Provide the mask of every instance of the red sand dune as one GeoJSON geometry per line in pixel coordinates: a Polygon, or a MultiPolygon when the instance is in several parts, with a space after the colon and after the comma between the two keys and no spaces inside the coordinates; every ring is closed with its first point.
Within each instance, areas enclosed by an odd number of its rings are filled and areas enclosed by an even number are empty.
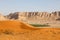
{"type": "Polygon", "coordinates": [[[0,21],[0,40],[60,40],[60,28],[34,28],[34,27],[27,24],[23,22],[17,21],[0,21]],[[13,32],[13,36],[11,33],[11,35],[3,33],[5,32],[3,31],[7,31],[5,30],[13,32]]]}

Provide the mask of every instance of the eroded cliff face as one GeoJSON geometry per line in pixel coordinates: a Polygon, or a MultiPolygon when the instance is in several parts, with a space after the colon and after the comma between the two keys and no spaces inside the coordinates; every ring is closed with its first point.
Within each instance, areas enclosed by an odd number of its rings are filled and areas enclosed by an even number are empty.
{"type": "Polygon", "coordinates": [[[18,19],[18,15],[20,14],[17,13],[10,13],[10,14],[6,16],[10,19],[18,19]]]}
{"type": "Polygon", "coordinates": [[[0,20],[16,20],[23,21],[29,23],[38,23],[50,21],[54,21],[59,20],[60,22],[60,11],[55,11],[57,12],[50,12],[52,13],[44,12],[18,12],[10,13],[9,15],[5,16],[4,16],[0,14],[0,20]]]}
{"type": "Polygon", "coordinates": [[[29,23],[38,23],[50,21],[55,21],[60,19],[60,11],[55,11],[57,12],[50,12],[52,13],[44,12],[19,12],[11,13],[7,16],[11,21],[11,19],[23,21],[29,23]]]}
{"type": "Polygon", "coordinates": [[[32,18],[35,19],[33,18],[37,19],[35,18],[40,19],[52,19],[50,20],[55,19],[60,17],[60,12],[58,11],[59,12],[54,12],[50,13],[46,12],[16,12],[8,15],[9,19],[14,19],[12,18],[17,19],[21,19],[21,17],[26,17],[28,19],[32,18]]]}

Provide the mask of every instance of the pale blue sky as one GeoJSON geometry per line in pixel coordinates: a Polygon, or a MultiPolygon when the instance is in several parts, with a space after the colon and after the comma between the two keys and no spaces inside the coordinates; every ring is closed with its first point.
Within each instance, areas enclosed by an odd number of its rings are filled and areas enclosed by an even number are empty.
{"type": "Polygon", "coordinates": [[[45,11],[49,12],[54,11],[59,11],[60,9],[60,0],[0,0],[0,12],[4,12],[2,13],[7,14],[11,12],[15,12],[20,11],[18,12],[27,11],[45,11]]]}

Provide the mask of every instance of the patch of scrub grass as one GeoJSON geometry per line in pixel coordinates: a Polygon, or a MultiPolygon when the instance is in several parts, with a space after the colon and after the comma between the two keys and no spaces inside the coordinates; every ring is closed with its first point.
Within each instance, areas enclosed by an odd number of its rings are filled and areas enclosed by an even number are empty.
{"type": "Polygon", "coordinates": [[[46,24],[29,24],[35,27],[48,27],[50,25],[46,24]]]}
{"type": "Polygon", "coordinates": [[[13,34],[13,32],[9,30],[4,30],[3,33],[6,34],[13,34]]]}

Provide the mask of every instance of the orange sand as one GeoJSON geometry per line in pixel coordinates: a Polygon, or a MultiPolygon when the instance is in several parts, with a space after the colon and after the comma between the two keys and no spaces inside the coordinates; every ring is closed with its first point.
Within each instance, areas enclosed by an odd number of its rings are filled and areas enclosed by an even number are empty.
{"type": "Polygon", "coordinates": [[[35,28],[23,22],[17,21],[0,21],[0,40],[60,40],[60,28],[35,28]],[[9,32],[13,32],[11,33],[9,33],[9,32]],[[6,32],[7,32],[8,32],[7,34],[6,32]]]}

